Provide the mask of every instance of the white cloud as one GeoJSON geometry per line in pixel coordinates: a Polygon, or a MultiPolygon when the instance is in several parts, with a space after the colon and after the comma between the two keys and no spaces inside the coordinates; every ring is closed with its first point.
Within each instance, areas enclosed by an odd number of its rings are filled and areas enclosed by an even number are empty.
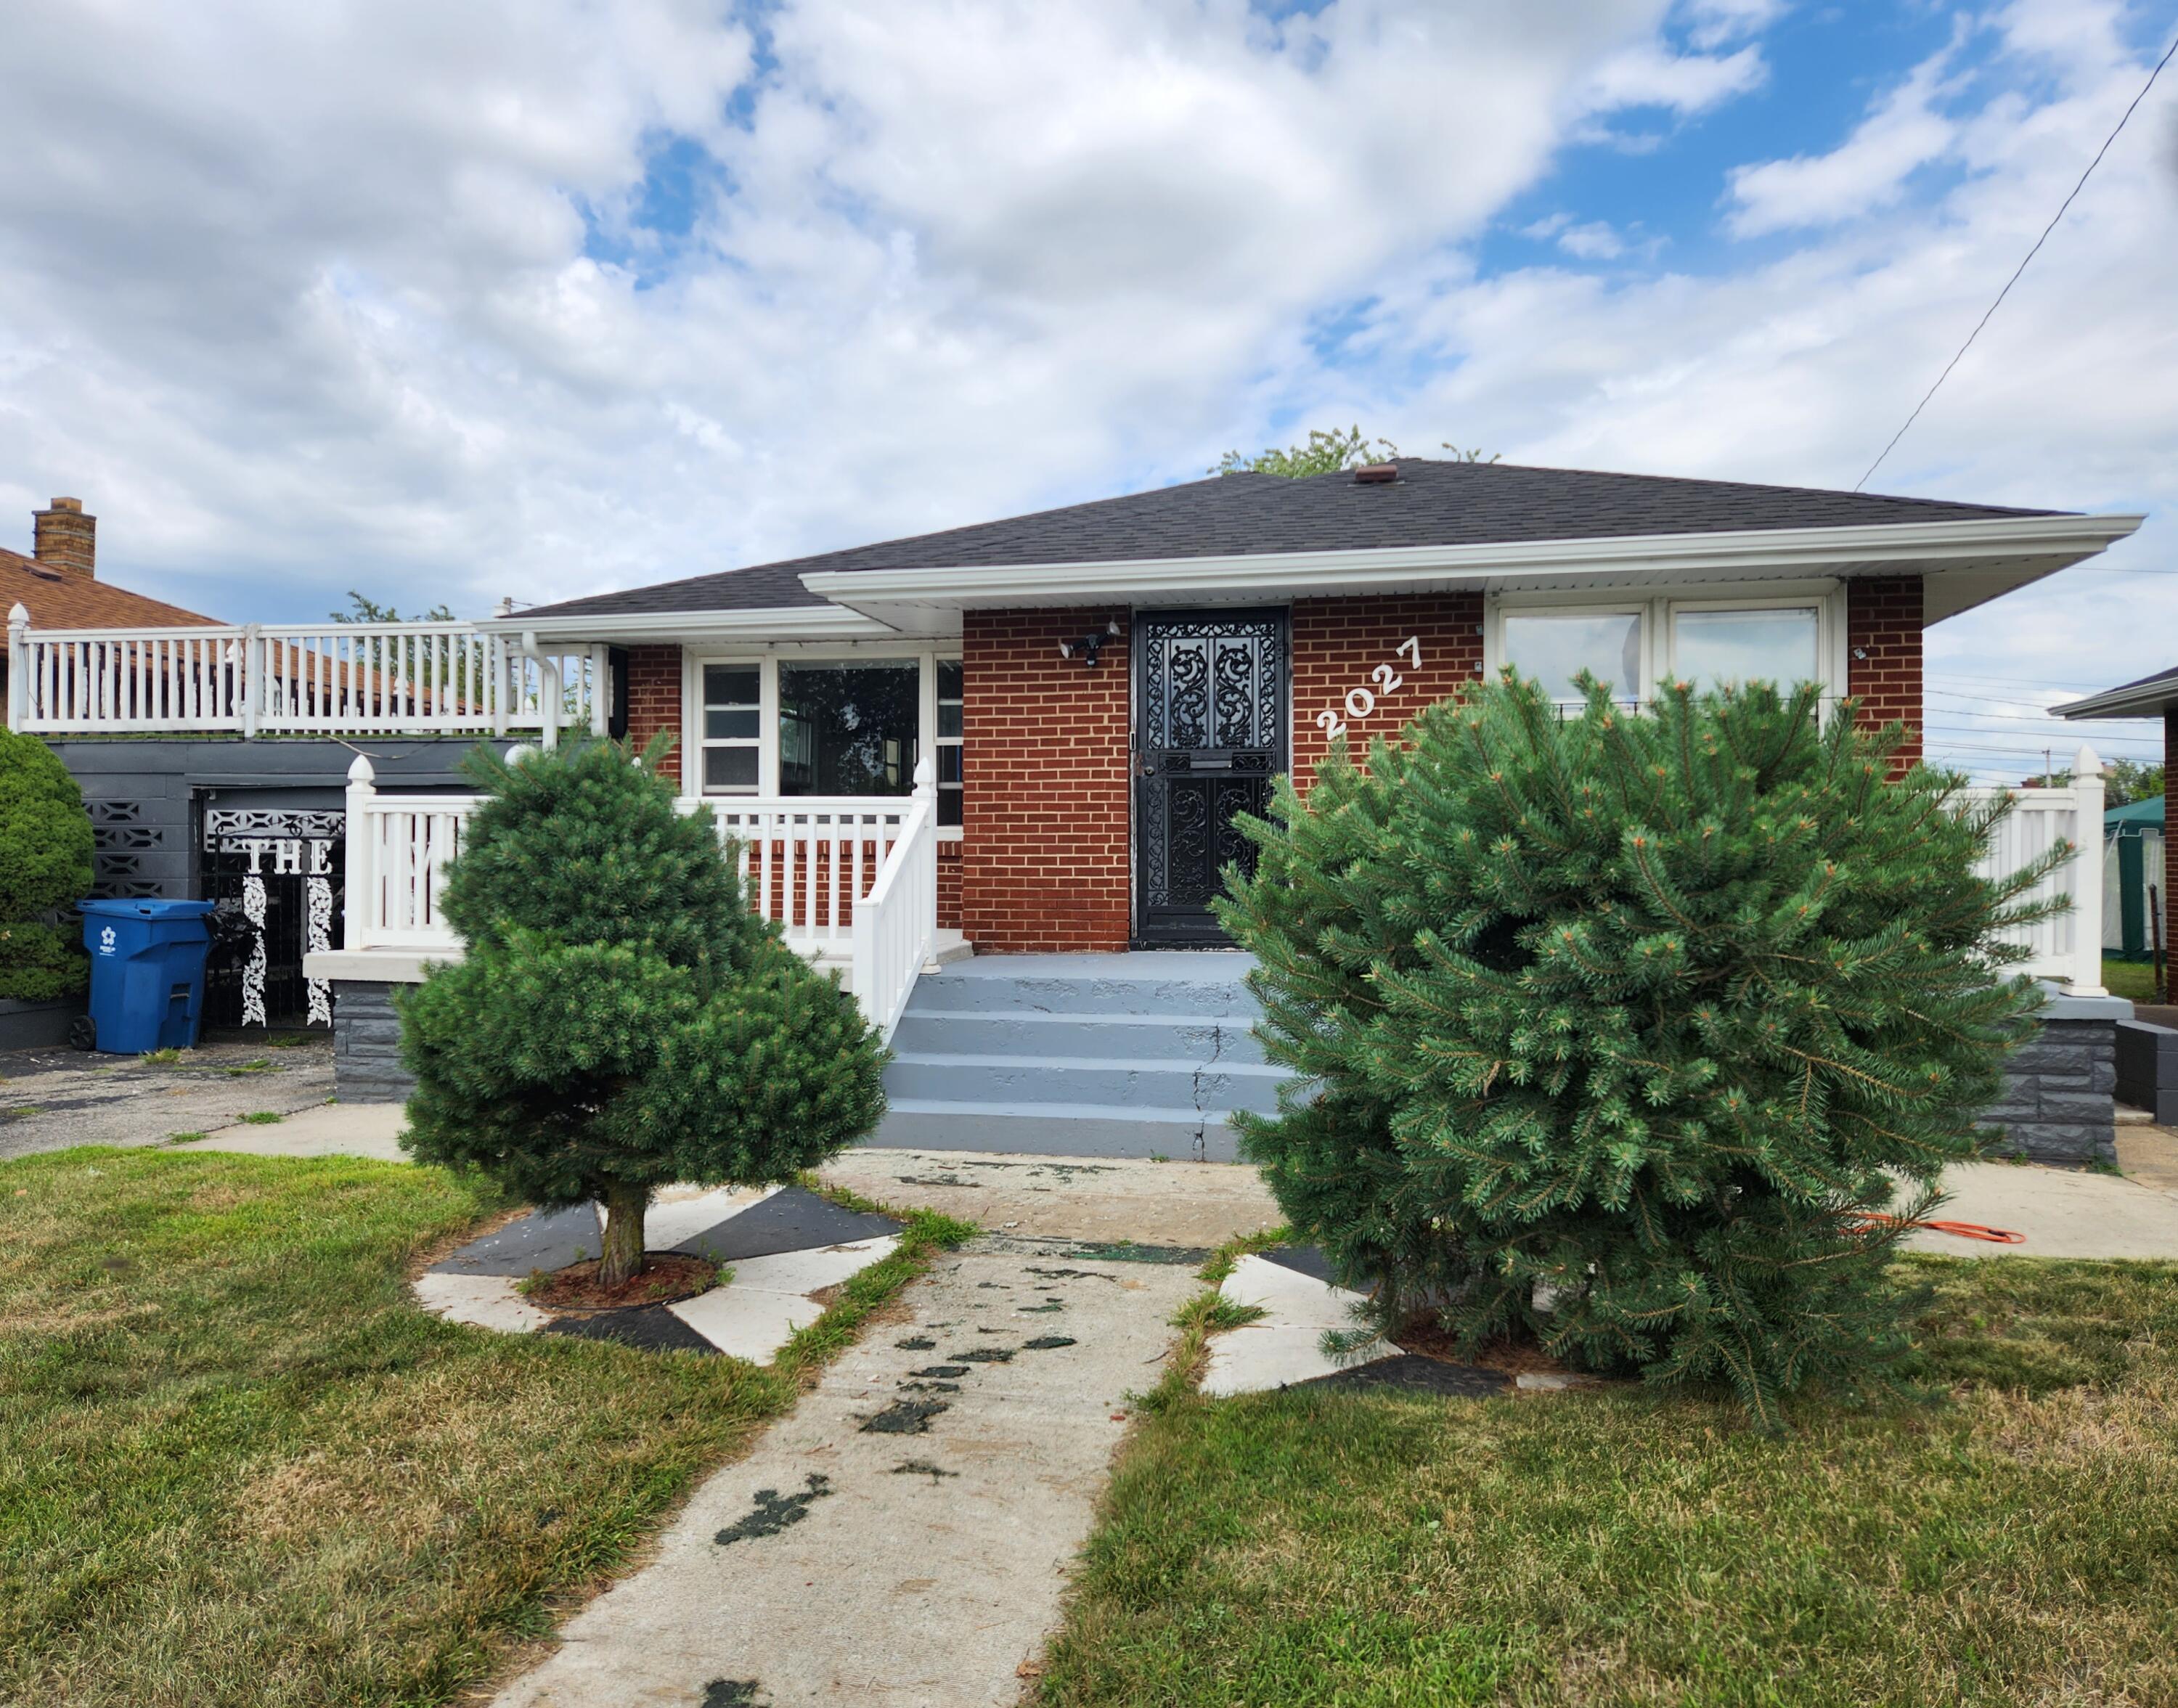
{"type": "Polygon", "coordinates": [[[1832,151],[1738,167],[1730,174],[1728,227],[1736,236],[1751,237],[1793,227],[1830,224],[1885,210],[1899,200],[1909,174],[1948,154],[1955,134],[1954,123],[1934,110],[1934,103],[1945,93],[1944,74],[1956,51],[1956,44],[1918,64],[1904,81],[1885,96],[1846,141],[1832,151]]]}
{"type": "Polygon", "coordinates": [[[1757,34],[1782,16],[1788,8],[1784,0],[1689,0],[1682,8],[1688,27],[1688,38],[1695,47],[1708,51],[1757,34]]]}
{"type": "Polygon", "coordinates": [[[0,120],[0,512],[78,490],[105,516],[107,560],[172,597],[223,610],[261,596],[310,610],[349,583],[482,610],[504,592],[553,597],[949,523],[1201,467],[1280,374],[1306,364],[1311,317],[1470,235],[1548,168],[1571,123],[1639,102],[1694,112],[1748,85],[1755,59],[1674,54],[1656,43],[1666,0],[1582,0],[1454,14],[1422,0],[1349,0],[1274,22],[1236,0],[1075,6],[866,0],[768,10],[772,69],[755,74],[747,31],[718,21],[714,0],[379,3],[330,12],[244,0],[209,11],[135,0],[18,0],[0,20],[13,92],[0,120]],[[693,138],[715,165],[694,174],[688,231],[659,235],[638,218],[648,156],[670,137],[693,138]]]}
{"type": "Polygon", "coordinates": [[[1558,245],[1568,254],[1582,260],[1611,260],[1624,255],[1627,247],[1623,240],[1606,222],[1591,222],[1568,227],[1557,236],[1558,245]]]}

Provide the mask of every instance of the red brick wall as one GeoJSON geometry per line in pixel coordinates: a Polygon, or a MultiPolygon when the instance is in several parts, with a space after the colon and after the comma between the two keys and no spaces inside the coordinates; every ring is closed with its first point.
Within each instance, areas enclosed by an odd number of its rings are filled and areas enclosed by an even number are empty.
{"type": "Polygon", "coordinates": [[[1921,758],[1924,713],[1923,639],[1924,589],[1920,576],[1853,578],[1847,583],[1847,690],[1860,703],[1857,721],[1874,728],[1896,718],[1907,721],[1913,731],[1896,758],[1899,769],[1921,758]]]}
{"type": "Polygon", "coordinates": [[[1321,713],[1331,709],[1345,720],[1350,751],[1358,760],[1365,757],[1366,743],[1375,735],[1393,739],[1404,725],[1427,706],[1479,678],[1483,659],[1482,597],[1478,592],[1419,595],[1371,595],[1297,601],[1292,610],[1293,708],[1292,768],[1297,786],[1305,794],[1316,764],[1328,751],[1331,737],[1316,722],[1321,713]],[[1377,696],[1377,705],[1365,720],[1347,719],[1346,697],[1354,688],[1366,688],[1377,696]],[[1371,673],[1381,664],[1391,667],[1402,686],[1387,694],[1371,673]],[[1395,650],[1411,637],[1420,640],[1420,669],[1395,650]]]}
{"type": "Polygon", "coordinates": [[[682,777],[682,755],[679,744],[682,737],[682,649],[677,645],[650,645],[629,648],[627,738],[638,753],[660,730],[671,731],[676,744],[660,765],[660,774],[678,784],[682,777]]]}
{"type": "Polygon", "coordinates": [[[1059,656],[1058,643],[1102,629],[1114,610],[971,610],[965,615],[963,643],[966,779],[959,927],[982,953],[1116,951],[1127,948],[1130,923],[1129,836],[1130,665],[1127,635],[1106,640],[1096,667],[1059,656]]]}
{"type": "MultiPolygon", "coordinates": [[[[2173,945],[2171,927],[2178,924],[2178,904],[2172,900],[2178,892],[2178,706],[2165,712],[2165,741],[2164,758],[2165,769],[2165,867],[2160,898],[2163,906],[2165,966],[2178,974],[2178,945],[2173,945]]],[[[2178,994],[2178,975],[2168,979],[2169,989],[2178,994]]]]}
{"type": "Polygon", "coordinates": [[[940,842],[938,847],[938,925],[942,929],[961,930],[962,844],[958,842],[940,842]]]}

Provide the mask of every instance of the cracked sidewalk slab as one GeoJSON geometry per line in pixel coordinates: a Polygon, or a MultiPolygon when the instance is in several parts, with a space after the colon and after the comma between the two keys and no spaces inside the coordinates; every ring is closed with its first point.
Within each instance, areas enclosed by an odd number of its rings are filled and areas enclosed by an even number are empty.
{"type": "Polygon", "coordinates": [[[910,1147],[858,1147],[840,1153],[819,1171],[824,1181],[893,1207],[931,1209],[977,1223],[990,1235],[1029,1240],[1059,1240],[1086,1246],[1119,1244],[1206,1249],[1282,1223],[1283,1217],[1256,1169],[1231,1163],[1045,1156],[1021,1152],[932,1152],[910,1147]]]}
{"type": "Polygon", "coordinates": [[[572,1618],[550,1657],[500,1694],[495,1708],[703,1704],[725,1683],[744,1701],[907,1708],[1010,1708],[1021,1693],[1019,1671],[1057,1627],[1069,1568],[1083,1542],[1126,1422],[1128,1394],[1152,1385],[1175,1336],[1168,1319],[1200,1284],[1187,1268],[1146,1262],[1098,1266],[1109,1274],[1029,1274],[1050,1267],[1015,1253],[946,1254],[900,1296],[908,1317],[883,1326],[843,1355],[747,1459],[713,1474],[664,1536],[653,1561],[572,1618]],[[973,1363],[941,1407],[912,1399],[929,1340],[955,1348],[982,1330],[1006,1359],[973,1363]],[[865,1426],[895,1407],[922,1412],[922,1429],[908,1434],[865,1426]],[[1064,1302],[1064,1337],[1029,1309],[1055,1296],[1064,1302]]]}

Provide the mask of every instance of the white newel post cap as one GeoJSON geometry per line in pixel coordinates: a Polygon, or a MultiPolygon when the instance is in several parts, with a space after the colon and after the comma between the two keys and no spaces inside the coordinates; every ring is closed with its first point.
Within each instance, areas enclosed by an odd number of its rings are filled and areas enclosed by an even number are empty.
{"type": "Polygon", "coordinates": [[[30,621],[30,614],[25,605],[19,601],[13,605],[8,615],[8,625],[11,629],[27,628],[30,621]]]}
{"type": "Polygon", "coordinates": [[[512,745],[506,752],[506,761],[511,766],[517,765],[535,756],[540,750],[534,744],[524,742],[512,745]]]}
{"type": "Polygon", "coordinates": [[[936,773],[933,759],[926,755],[918,760],[913,775],[916,795],[934,794],[936,790],[936,773]]]}
{"type": "Polygon", "coordinates": [[[2073,765],[2073,774],[2076,779],[2103,775],[2104,768],[2098,756],[2091,746],[2083,743],[2077,751],[2073,765]]]}
{"type": "Polygon", "coordinates": [[[350,786],[368,786],[375,782],[375,769],[367,756],[358,753],[353,761],[347,774],[350,786]]]}

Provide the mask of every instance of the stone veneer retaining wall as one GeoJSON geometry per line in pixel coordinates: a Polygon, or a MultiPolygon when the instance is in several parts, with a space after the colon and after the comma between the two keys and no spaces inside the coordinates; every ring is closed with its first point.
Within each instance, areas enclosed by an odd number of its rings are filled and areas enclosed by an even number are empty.
{"type": "Polygon", "coordinates": [[[1999,1102],[1984,1112],[1983,1125],[2003,1134],[1991,1147],[1996,1154],[2023,1157],[2034,1162],[2074,1167],[2115,1162],[2115,1026],[2118,1021],[2130,1018],[2132,1005],[2121,999],[2076,997],[2053,993],[2034,1037],[2017,1050],[2005,1065],[2006,1088],[1999,1102]]]}
{"type": "Polygon", "coordinates": [[[399,1060],[399,1023],[390,1001],[394,987],[391,983],[342,980],[335,982],[333,1010],[335,1095],[342,1103],[404,1103],[415,1084],[399,1060]]]}

